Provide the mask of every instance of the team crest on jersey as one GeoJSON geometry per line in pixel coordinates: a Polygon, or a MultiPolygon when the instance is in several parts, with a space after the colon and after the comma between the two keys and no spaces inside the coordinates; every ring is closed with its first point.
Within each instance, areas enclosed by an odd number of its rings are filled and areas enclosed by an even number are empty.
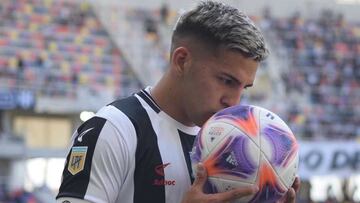
{"type": "Polygon", "coordinates": [[[86,156],[87,151],[88,147],[84,146],[79,147],[79,146],[77,147],[72,147],[71,155],[70,156],[68,166],[68,171],[73,175],[74,175],[82,171],[84,168],[86,156]]]}

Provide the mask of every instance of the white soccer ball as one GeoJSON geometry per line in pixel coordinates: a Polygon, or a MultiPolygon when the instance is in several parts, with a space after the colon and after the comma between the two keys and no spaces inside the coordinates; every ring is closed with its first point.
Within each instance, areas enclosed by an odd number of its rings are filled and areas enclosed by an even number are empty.
{"type": "Polygon", "coordinates": [[[283,196],[292,185],[296,177],[298,168],[298,145],[294,135],[286,123],[275,114],[261,107],[240,105],[227,108],[217,113],[208,120],[201,130],[196,138],[191,155],[192,166],[195,174],[197,163],[202,162],[206,169],[208,174],[208,180],[204,190],[208,193],[214,193],[226,191],[238,187],[252,185],[257,185],[260,189],[256,194],[238,199],[234,202],[275,202],[283,196]]]}

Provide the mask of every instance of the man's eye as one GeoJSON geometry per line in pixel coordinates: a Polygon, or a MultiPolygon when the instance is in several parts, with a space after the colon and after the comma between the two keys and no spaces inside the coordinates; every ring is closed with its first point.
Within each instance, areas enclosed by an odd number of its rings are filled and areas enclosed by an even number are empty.
{"type": "Polygon", "coordinates": [[[222,82],[226,85],[232,85],[234,83],[233,80],[225,78],[221,78],[222,82]]]}

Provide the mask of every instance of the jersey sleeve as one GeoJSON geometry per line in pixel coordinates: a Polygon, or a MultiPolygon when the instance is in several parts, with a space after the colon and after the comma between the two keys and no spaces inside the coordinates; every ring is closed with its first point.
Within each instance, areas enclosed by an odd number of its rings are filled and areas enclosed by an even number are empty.
{"type": "Polygon", "coordinates": [[[61,197],[57,199],[56,202],[57,203],[92,203],[92,202],[85,200],[76,198],[66,197],[61,197]]]}
{"type": "Polygon", "coordinates": [[[101,117],[93,117],[78,128],[73,137],[73,142],[68,154],[62,176],[62,181],[57,198],[66,197],[78,198],[92,202],[104,202],[108,203],[115,202],[129,168],[129,162],[130,158],[128,146],[123,138],[122,132],[106,119],[101,117]]]}

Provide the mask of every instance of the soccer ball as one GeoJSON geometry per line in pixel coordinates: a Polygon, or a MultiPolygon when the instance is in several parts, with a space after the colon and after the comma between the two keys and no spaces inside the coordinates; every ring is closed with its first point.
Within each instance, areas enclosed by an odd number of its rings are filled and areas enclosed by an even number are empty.
{"type": "Polygon", "coordinates": [[[285,122],[272,112],[261,107],[253,106],[239,105],[227,108],[213,115],[203,126],[195,140],[193,149],[190,154],[194,174],[196,174],[196,167],[197,163],[202,162],[207,171],[208,179],[204,189],[206,193],[214,193],[226,191],[243,186],[256,185],[260,188],[256,194],[240,198],[233,202],[275,202],[283,196],[292,185],[296,177],[298,166],[298,145],[294,135],[285,122]]]}

